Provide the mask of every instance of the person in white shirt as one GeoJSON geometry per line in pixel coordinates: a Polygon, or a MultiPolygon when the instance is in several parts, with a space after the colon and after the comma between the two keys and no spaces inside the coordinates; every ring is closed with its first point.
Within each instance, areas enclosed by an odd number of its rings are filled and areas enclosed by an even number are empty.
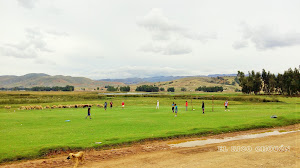
{"type": "MultiPolygon", "coordinates": [[[[226,111],[228,107],[228,103],[229,104],[227,100],[226,100],[224,104],[225,108],[225,112],[226,111]]],[[[228,111],[230,111],[229,108],[228,111]]]]}
{"type": "Polygon", "coordinates": [[[159,109],[159,101],[157,99],[157,104],[156,109],[159,109]]]}

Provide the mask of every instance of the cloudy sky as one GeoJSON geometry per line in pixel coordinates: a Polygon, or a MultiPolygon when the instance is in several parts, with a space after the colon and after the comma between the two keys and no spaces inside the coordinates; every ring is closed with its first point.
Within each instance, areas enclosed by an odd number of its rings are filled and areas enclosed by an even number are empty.
{"type": "Polygon", "coordinates": [[[300,0],[250,0],[246,1],[236,0],[147,0],[115,0],[111,1],[93,0],[0,0],[0,18],[1,22],[0,31],[0,75],[23,75],[27,73],[46,73],[52,75],[61,75],[82,76],[94,79],[113,78],[190,75],[204,75],[220,73],[235,73],[239,70],[246,72],[250,70],[260,71],[264,68],[275,73],[282,72],[290,67],[294,68],[300,66],[300,0]]]}

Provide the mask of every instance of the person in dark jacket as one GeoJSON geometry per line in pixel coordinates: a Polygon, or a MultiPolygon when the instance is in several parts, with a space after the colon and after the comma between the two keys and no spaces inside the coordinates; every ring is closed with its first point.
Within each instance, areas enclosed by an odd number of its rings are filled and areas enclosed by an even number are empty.
{"type": "Polygon", "coordinates": [[[204,101],[202,101],[202,109],[204,115],[205,108],[204,101]]]}
{"type": "Polygon", "coordinates": [[[91,120],[91,109],[92,108],[88,107],[88,114],[85,118],[87,119],[88,116],[91,120]]]}
{"type": "Polygon", "coordinates": [[[107,107],[107,102],[105,102],[104,104],[104,108],[106,111],[107,107]]]}

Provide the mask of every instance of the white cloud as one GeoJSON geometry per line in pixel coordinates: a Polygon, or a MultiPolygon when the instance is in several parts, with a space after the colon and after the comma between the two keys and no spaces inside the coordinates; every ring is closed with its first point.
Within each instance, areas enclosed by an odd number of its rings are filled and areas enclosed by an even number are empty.
{"type": "Polygon", "coordinates": [[[93,79],[122,78],[127,78],[138,77],[142,78],[146,77],[165,76],[171,76],[175,74],[176,76],[193,75],[198,73],[200,72],[188,70],[185,68],[174,68],[166,66],[166,67],[145,66],[123,66],[118,68],[104,69],[90,72],[90,73],[89,77],[93,79]],[[95,73],[96,74],[98,75],[96,77],[95,73]],[[119,75],[122,74],[122,76],[119,75]]]}
{"type": "Polygon", "coordinates": [[[69,36],[69,34],[65,32],[62,32],[54,30],[49,30],[45,32],[51,35],[58,36],[69,36]]]}
{"type": "Polygon", "coordinates": [[[29,9],[30,9],[34,8],[38,0],[17,0],[18,4],[23,7],[29,9]]]}
{"type": "Polygon", "coordinates": [[[243,40],[239,41],[236,41],[233,45],[234,48],[237,49],[243,48],[248,46],[247,45],[248,41],[252,42],[258,50],[264,50],[277,48],[288,47],[298,45],[300,45],[300,33],[296,32],[287,32],[283,33],[266,26],[262,26],[257,28],[254,28],[244,23],[242,25],[241,23],[242,30],[242,34],[243,40]]]}

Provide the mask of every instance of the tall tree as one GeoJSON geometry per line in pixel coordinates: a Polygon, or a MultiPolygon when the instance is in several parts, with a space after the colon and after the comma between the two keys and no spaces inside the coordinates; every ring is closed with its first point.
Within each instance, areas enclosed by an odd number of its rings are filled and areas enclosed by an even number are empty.
{"type": "Polygon", "coordinates": [[[269,72],[267,73],[264,68],[262,71],[262,77],[263,85],[263,89],[264,93],[270,93],[269,88],[269,72]]]}
{"type": "Polygon", "coordinates": [[[255,73],[253,80],[253,90],[254,94],[256,94],[260,92],[261,90],[262,85],[261,74],[258,72],[254,73],[256,72],[252,71],[252,74],[255,73]]]}

